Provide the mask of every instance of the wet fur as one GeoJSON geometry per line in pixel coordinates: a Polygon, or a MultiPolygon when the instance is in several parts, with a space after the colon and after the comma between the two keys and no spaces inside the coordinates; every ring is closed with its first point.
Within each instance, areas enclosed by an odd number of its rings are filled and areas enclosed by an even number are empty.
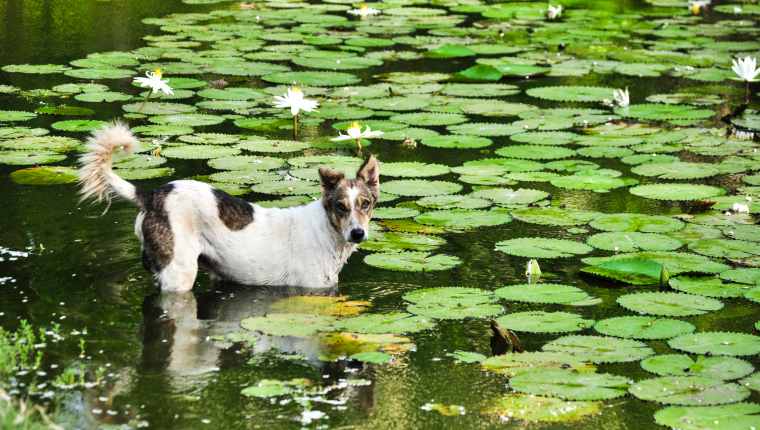
{"type": "Polygon", "coordinates": [[[142,244],[144,266],[155,275],[163,291],[187,291],[192,289],[200,264],[210,270],[214,276],[242,284],[292,286],[322,288],[336,286],[341,268],[357,247],[350,237],[353,229],[368,231],[369,220],[379,195],[379,168],[376,158],[370,157],[360,168],[355,179],[347,179],[343,173],[324,168],[319,171],[323,190],[322,199],[305,205],[289,208],[265,208],[231,196],[202,182],[187,180],[174,181],[148,192],[140,191],[112,171],[110,161],[114,151],[133,146],[137,141],[125,126],[118,124],[94,134],[90,141],[90,152],[81,158],[80,179],[83,197],[107,202],[113,194],[133,202],[140,210],[135,223],[135,232],[142,244]]]}

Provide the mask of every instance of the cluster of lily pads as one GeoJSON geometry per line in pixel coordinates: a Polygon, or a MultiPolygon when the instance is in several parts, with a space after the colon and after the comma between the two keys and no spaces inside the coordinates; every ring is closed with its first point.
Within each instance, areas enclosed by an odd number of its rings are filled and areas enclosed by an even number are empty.
{"type": "MultiPolygon", "coordinates": [[[[383,154],[396,151],[404,161],[382,162],[382,193],[370,240],[361,245],[365,263],[376,268],[408,272],[452,270],[469,257],[438,252],[456,234],[518,222],[547,230],[546,237],[496,237],[493,248],[517,262],[583,257],[584,274],[638,287],[659,285],[674,291],[628,291],[616,298],[620,308],[635,313],[597,321],[573,312],[536,310],[506,313],[504,302],[574,307],[598,305],[601,300],[568,283],[510,284],[493,289],[446,287],[419,290],[404,294],[405,311],[361,314],[369,304],[338,298],[292,298],[268,315],[243,320],[244,329],[273,336],[320,337],[324,360],[351,359],[382,365],[415,348],[407,334],[434,328],[439,319],[494,318],[501,327],[520,333],[564,334],[535,351],[490,357],[467,355],[486,370],[507,375],[511,392],[488,408],[493,414],[529,421],[573,420],[600,413],[603,401],[627,395],[668,405],[654,416],[658,423],[681,429],[714,428],[725,416],[760,427],[760,404],[739,403],[760,387],[753,365],[737,357],[760,354],[760,337],[746,333],[698,331],[693,323],[677,319],[721,310],[724,300],[744,299],[760,303],[760,230],[752,216],[760,212],[760,160],[753,134],[760,131],[760,111],[746,104],[756,72],[748,59],[760,52],[757,4],[737,3],[695,7],[683,0],[649,0],[650,8],[621,16],[616,10],[547,7],[545,2],[387,0],[356,9],[349,1],[232,3],[209,0],[192,0],[196,4],[223,3],[220,9],[143,20],[163,33],[144,37],[147,45],[130,51],[94,53],[66,64],[5,65],[3,72],[67,80],[48,88],[0,87],[4,96],[33,101],[41,107],[22,111],[0,110],[0,165],[23,167],[9,174],[16,183],[30,185],[76,182],[74,157],[82,151],[84,134],[106,125],[108,118],[91,119],[104,104],[118,108],[145,145],[136,153],[115,160],[117,174],[132,181],[176,176],[175,168],[197,161],[195,177],[235,195],[255,195],[258,205],[285,207],[309,202],[320,195],[318,165],[352,172],[362,163],[355,146],[383,154]],[[575,207],[573,196],[596,194],[648,199],[684,212],[676,216],[594,212],[575,207]],[[633,383],[628,377],[595,371],[599,364],[640,361],[642,368],[656,376],[633,383]],[[450,71],[400,71],[421,59],[450,71]],[[645,341],[665,339],[674,353],[657,355],[645,341]],[[641,83],[673,81],[647,93],[641,83]],[[598,83],[628,81],[630,89],[598,83]]],[[[265,397],[304,391],[302,382],[265,381],[243,390],[244,396],[265,397]]]]}

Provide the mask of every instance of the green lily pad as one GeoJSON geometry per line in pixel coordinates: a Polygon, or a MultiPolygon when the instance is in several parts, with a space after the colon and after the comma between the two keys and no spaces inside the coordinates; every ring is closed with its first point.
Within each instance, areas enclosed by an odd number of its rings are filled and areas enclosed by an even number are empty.
{"type": "Polygon", "coordinates": [[[697,356],[695,360],[685,354],[667,354],[665,355],[658,355],[645,359],[640,363],[643,369],[661,376],[702,376],[722,380],[733,380],[746,376],[753,372],[754,368],[749,362],[737,358],[724,356],[710,357],[697,356]]]}
{"type": "Polygon", "coordinates": [[[744,333],[718,332],[713,332],[701,332],[680,336],[668,341],[668,345],[672,348],[695,354],[725,355],[732,356],[746,356],[760,354],[760,337],[744,333]]]}
{"type": "Polygon", "coordinates": [[[389,252],[392,251],[415,251],[428,252],[432,251],[446,243],[444,239],[436,236],[398,232],[373,232],[367,241],[363,242],[359,247],[364,250],[371,251],[389,252]]]}
{"type": "Polygon", "coordinates": [[[494,291],[497,297],[511,301],[546,304],[560,304],[574,306],[588,306],[600,303],[601,301],[591,296],[580,288],[560,284],[543,283],[539,284],[524,284],[512,285],[500,288],[494,291]]]}
{"type": "Polygon", "coordinates": [[[461,260],[457,257],[445,254],[437,254],[433,255],[423,252],[399,252],[397,253],[378,253],[369,255],[364,258],[364,262],[371,266],[388,270],[398,271],[419,272],[449,270],[461,264],[461,260]]]}
{"type": "Polygon", "coordinates": [[[737,403],[728,405],[712,406],[696,406],[690,407],[672,406],[661,409],[655,413],[654,417],[656,422],[661,425],[680,430],[743,430],[755,428],[760,428],[760,405],[752,403],[737,403]]]}
{"type": "Polygon", "coordinates": [[[449,167],[441,164],[437,164],[416,162],[395,162],[391,163],[382,163],[381,168],[381,175],[395,177],[431,177],[444,175],[450,172],[449,167]]]}
{"type": "Polygon", "coordinates": [[[417,180],[394,180],[383,183],[383,191],[392,194],[400,196],[416,196],[418,197],[439,195],[454,194],[462,190],[462,186],[455,183],[443,181],[417,180]]]}
{"type": "Polygon", "coordinates": [[[618,297],[617,302],[625,308],[641,314],[665,316],[681,316],[700,315],[723,308],[723,304],[717,300],[701,296],[680,293],[658,292],[645,292],[641,293],[628,294],[618,297]]]}
{"type": "Polygon", "coordinates": [[[683,244],[682,242],[665,235],[653,233],[627,232],[608,232],[598,233],[589,237],[586,243],[594,248],[618,252],[655,251],[671,251],[680,248],[683,244]]]}
{"type": "Polygon", "coordinates": [[[548,396],[557,397],[568,400],[602,400],[613,399],[625,395],[629,382],[627,378],[611,374],[597,373],[577,373],[567,370],[558,369],[554,370],[546,370],[542,369],[522,372],[510,379],[509,384],[512,389],[518,392],[540,396],[548,396]]]}
{"type": "Polygon", "coordinates": [[[527,90],[525,93],[531,96],[547,100],[569,102],[600,102],[612,99],[614,88],[582,86],[552,86],[550,87],[537,87],[527,90]]]}
{"type": "Polygon", "coordinates": [[[11,172],[10,177],[13,182],[22,185],[53,185],[68,184],[76,182],[79,178],[77,170],[70,167],[56,166],[41,166],[21,169],[11,172]]]}
{"type": "Polygon", "coordinates": [[[434,326],[433,322],[427,318],[402,312],[392,312],[383,314],[367,313],[355,317],[339,320],[334,323],[335,328],[349,332],[373,334],[392,334],[413,333],[429,329],[434,326]]]}
{"type": "Polygon", "coordinates": [[[38,152],[16,151],[0,151],[0,164],[10,165],[29,166],[45,164],[50,164],[62,161],[66,159],[66,155],[50,152],[38,152]]]}
{"type": "Polygon", "coordinates": [[[617,214],[604,214],[597,217],[590,223],[590,226],[599,230],[620,232],[624,231],[631,232],[637,231],[649,233],[666,233],[681,230],[685,225],[681,220],[666,216],[625,213],[619,213],[617,214]]]}
{"type": "Polygon", "coordinates": [[[498,416],[503,420],[518,420],[526,422],[575,422],[600,413],[602,406],[600,402],[580,401],[568,401],[556,398],[521,394],[511,394],[490,401],[488,407],[483,411],[485,414],[498,416]]]}
{"type": "Polygon", "coordinates": [[[549,194],[541,190],[529,189],[520,189],[514,190],[507,188],[494,188],[490,189],[480,190],[472,193],[472,197],[483,198],[493,201],[497,205],[511,206],[528,205],[549,198],[549,194]]]}
{"type": "Polygon", "coordinates": [[[742,297],[751,287],[748,285],[736,283],[723,283],[721,279],[716,276],[706,277],[681,276],[669,279],[669,284],[673,289],[687,293],[700,295],[710,297],[723,298],[742,297]]]}
{"type": "Polygon", "coordinates": [[[597,322],[594,328],[599,333],[611,336],[634,339],[667,339],[692,332],[696,329],[693,325],[687,322],[673,319],[642,316],[625,316],[609,318],[597,322]]]}
{"type": "Polygon", "coordinates": [[[594,249],[582,243],[570,240],[532,237],[505,240],[497,242],[495,246],[496,250],[507,254],[530,258],[567,258],[588,253],[594,249]]]}
{"type": "Polygon", "coordinates": [[[546,351],[568,354],[582,360],[594,363],[618,363],[638,361],[655,353],[645,343],[634,340],[600,336],[569,335],[554,340],[544,345],[542,349],[546,351]]]}
{"type": "Polygon", "coordinates": [[[578,211],[556,208],[547,208],[530,207],[526,208],[521,208],[511,211],[512,215],[517,219],[524,222],[533,224],[559,226],[572,226],[585,224],[592,220],[597,214],[593,212],[578,211]]]}
{"type": "Polygon", "coordinates": [[[507,314],[496,319],[499,326],[519,332],[540,333],[559,333],[580,331],[593,326],[594,320],[584,319],[579,315],[571,313],[563,312],[527,311],[507,314]]]}
{"type": "Polygon", "coordinates": [[[474,288],[448,287],[438,287],[418,290],[405,294],[403,298],[412,303],[406,308],[410,313],[436,319],[455,319],[492,317],[502,313],[503,309],[500,305],[493,303],[495,299],[492,293],[474,288]]]}
{"type": "Polygon", "coordinates": [[[639,381],[630,387],[629,392],[636,397],[643,400],[654,401],[665,404],[705,406],[737,402],[747,398],[750,394],[749,390],[737,384],[725,382],[719,379],[700,376],[666,376],[639,381]]]}
{"type": "Polygon", "coordinates": [[[241,326],[247,330],[256,331],[269,335],[278,336],[309,337],[320,331],[326,331],[331,329],[335,321],[335,318],[325,315],[294,313],[271,313],[265,316],[246,318],[241,321],[241,326]]]}
{"type": "Polygon", "coordinates": [[[415,221],[422,224],[456,230],[463,230],[486,226],[494,226],[509,223],[512,219],[507,212],[496,210],[449,209],[426,212],[415,217],[415,221]]]}
{"type": "Polygon", "coordinates": [[[553,160],[575,156],[575,152],[574,150],[559,146],[545,145],[511,145],[498,149],[495,153],[500,156],[514,158],[536,160],[553,160]]]}
{"type": "Polygon", "coordinates": [[[636,259],[651,260],[665,266],[668,272],[672,275],[677,275],[683,273],[719,273],[729,269],[730,267],[724,264],[716,262],[706,257],[699,255],[687,253],[664,251],[649,251],[647,252],[625,253],[607,257],[587,257],[582,260],[584,263],[597,266],[610,261],[636,259]]]}

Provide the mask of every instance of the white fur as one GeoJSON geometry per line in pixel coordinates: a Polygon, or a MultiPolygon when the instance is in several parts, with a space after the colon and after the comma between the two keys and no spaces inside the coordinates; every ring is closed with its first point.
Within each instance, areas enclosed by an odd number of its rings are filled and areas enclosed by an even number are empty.
{"type": "MultiPolygon", "coordinates": [[[[219,218],[216,200],[210,185],[196,181],[183,180],[172,182],[174,189],[166,199],[165,204],[174,238],[174,254],[171,263],[157,275],[163,290],[187,291],[192,288],[198,268],[198,256],[203,255],[214,262],[219,276],[242,284],[296,286],[316,288],[329,287],[337,284],[339,271],[357,246],[348,242],[331,228],[321,201],[316,201],[306,205],[290,208],[264,208],[254,204],[254,221],[241,230],[232,232],[219,218]]],[[[138,216],[135,227],[137,236],[142,239],[142,216],[138,216]]]]}
{"type": "Polygon", "coordinates": [[[134,202],[137,194],[134,186],[117,175],[112,171],[112,156],[116,150],[121,149],[128,153],[132,152],[138,141],[126,126],[118,122],[96,131],[87,139],[87,152],[80,157],[79,181],[81,187],[80,192],[82,201],[92,198],[99,202],[105,202],[110,205],[111,198],[114,193],[121,197],[134,202]]]}

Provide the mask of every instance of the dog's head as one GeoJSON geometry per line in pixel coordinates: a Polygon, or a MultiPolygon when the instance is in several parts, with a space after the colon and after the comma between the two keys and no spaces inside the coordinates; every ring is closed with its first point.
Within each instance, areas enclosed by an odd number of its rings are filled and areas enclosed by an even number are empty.
{"type": "Polygon", "coordinates": [[[322,186],[322,201],[332,228],[347,242],[354,243],[360,243],[368,238],[369,224],[373,210],[378,200],[380,188],[379,175],[379,164],[375,156],[370,156],[357,171],[355,179],[347,179],[343,173],[329,168],[320,168],[319,173],[322,186]]]}

